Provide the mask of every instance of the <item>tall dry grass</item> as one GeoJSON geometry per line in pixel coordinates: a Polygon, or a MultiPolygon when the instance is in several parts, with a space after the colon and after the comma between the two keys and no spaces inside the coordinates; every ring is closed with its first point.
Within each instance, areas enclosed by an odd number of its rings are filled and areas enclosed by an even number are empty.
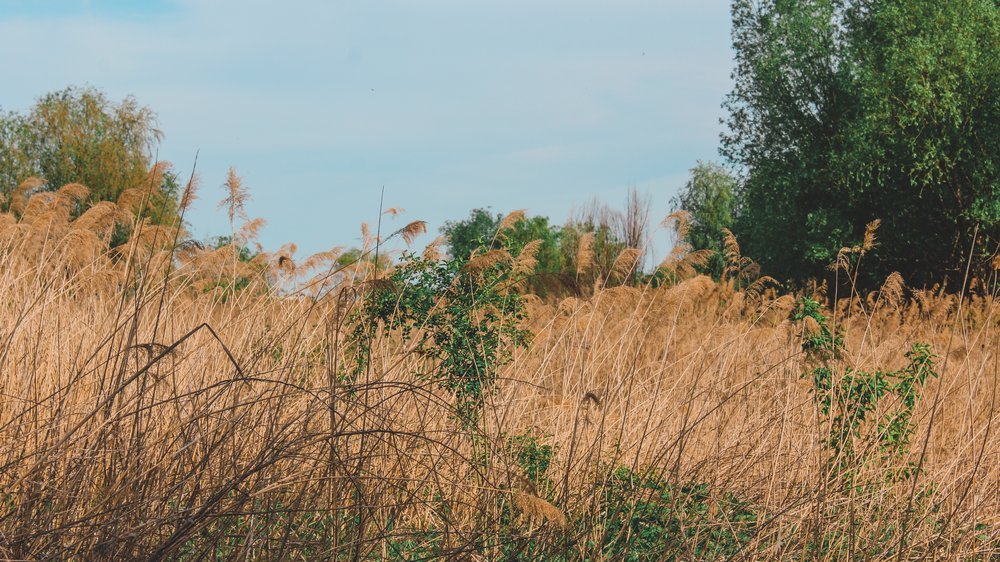
{"type": "MultiPolygon", "coordinates": [[[[899,368],[912,342],[932,344],[940,376],[930,381],[915,412],[916,433],[907,459],[921,466],[915,480],[879,481],[880,466],[862,466],[860,478],[881,485],[844,489],[825,469],[824,427],[804,374],[810,366],[800,344],[808,323],[788,320],[795,298],[760,289],[740,290],[735,277],[722,284],[691,274],[673,287],[599,289],[591,298],[545,303],[530,298],[527,327],[536,335],[497,375],[497,390],[487,395],[480,426],[465,429],[452,417],[452,397],[417,374],[427,361],[390,336],[374,341],[367,373],[353,381],[338,375],[353,358],[347,328],[375,262],[336,266],[337,250],[294,263],[292,248],[242,261],[235,245],[210,250],[183,241],[183,233],[135,220],[130,202],[98,204],[73,221],[68,209],[80,188],[32,195],[28,186],[23,215],[0,215],[0,558],[74,558],[520,558],[615,559],[632,555],[666,559],[730,558],[759,560],[865,558],[996,559],[1000,554],[1000,443],[996,430],[1000,365],[1000,322],[995,282],[966,297],[916,290],[907,298],[901,279],[891,279],[881,294],[839,301],[835,320],[845,331],[846,351],[837,364],[870,370],[899,368]],[[555,451],[541,479],[527,479],[510,441],[512,435],[532,435],[555,451]],[[638,554],[629,550],[655,522],[644,510],[652,500],[673,516],[672,537],[638,554]],[[753,514],[739,544],[724,551],[703,550],[706,537],[727,536],[734,497],[753,514]],[[675,491],[669,498],[639,486],[630,497],[612,499],[615,473],[654,476],[675,491]],[[117,220],[133,224],[130,242],[110,250],[107,242],[117,220]],[[609,508],[613,500],[627,506],[623,527],[609,508]],[[687,503],[695,482],[700,498],[693,512],[687,503]]],[[[249,243],[258,225],[237,230],[233,208],[233,237],[249,243]]],[[[410,238],[422,229],[415,223],[400,232],[410,238]]]]}

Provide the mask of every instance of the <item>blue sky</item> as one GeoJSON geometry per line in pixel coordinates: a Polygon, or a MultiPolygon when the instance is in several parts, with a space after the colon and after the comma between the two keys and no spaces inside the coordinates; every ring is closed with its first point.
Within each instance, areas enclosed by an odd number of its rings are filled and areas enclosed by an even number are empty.
{"type": "MultiPolygon", "coordinates": [[[[185,176],[200,149],[201,199],[191,221],[196,236],[228,231],[223,214],[215,210],[227,168],[234,165],[253,194],[248,211],[269,221],[261,236],[268,248],[295,241],[303,254],[358,241],[360,222],[377,220],[379,191],[385,185],[386,205],[407,209],[396,221],[427,220],[433,232],[446,220],[465,217],[471,208],[489,206],[499,212],[523,208],[562,223],[573,206],[597,197],[619,206],[632,185],[652,196],[655,223],[669,211],[669,202],[697,160],[717,159],[720,105],[730,85],[731,62],[729,9],[726,0],[521,1],[473,2],[454,0],[389,1],[253,0],[0,0],[0,70],[5,78],[0,109],[24,110],[41,94],[70,85],[93,85],[117,100],[129,94],[156,110],[165,138],[159,153],[185,176]]],[[[657,253],[665,251],[666,237],[656,237],[657,253]]]]}

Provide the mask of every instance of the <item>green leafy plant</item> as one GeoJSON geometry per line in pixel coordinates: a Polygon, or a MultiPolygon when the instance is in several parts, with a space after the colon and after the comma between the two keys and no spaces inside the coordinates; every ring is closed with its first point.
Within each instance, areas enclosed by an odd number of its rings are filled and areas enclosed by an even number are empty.
{"type": "Polygon", "coordinates": [[[806,324],[802,347],[811,359],[820,359],[821,363],[804,375],[812,379],[814,397],[821,416],[829,430],[823,442],[830,451],[829,464],[834,474],[845,478],[845,483],[853,485],[857,470],[866,463],[879,459],[886,468],[886,477],[891,480],[910,477],[914,468],[909,462],[902,468],[895,467],[908,453],[913,430],[912,417],[920,397],[920,392],[929,377],[936,377],[933,354],[929,345],[916,342],[905,355],[908,364],[899,370],[887,371],[879,369],[869,372],[847,366],[840,377],[829,360],[844,348],[843,340],[837,329],[831,327],[819,304],[810,298],[799,299],[791,317],[806,324]],[[866,457],[855,444],[867,432],[874,430],[876,445],[873,449],[881,457],[877,459],[866,457]],[[879,407],[884,399],[895,398],[895,408],[888,408],[879,417],[879,407]]]}
{"type": "Polygon", "coordinates": [[[523,472],[526,479],[536,490],[542,496],[550,496],[554,489],[554,483],[548,476],[548,471],[554,458],[556,451],[554,446],[544,441],[551,436],[537,431],[530,431],[514,435],[509,437],[505,436],[510,452],[523,472]]]}
{"type": "Polygon", "coordinates": [[[601,514],[604,524],[601,552],[606,559],[635,561],[648,560],[721,559],[737,556],[757,534],[758,514],[749,503],[731,494],[715,495],[707,484],[697,483],[678,485],[657,474],[639,474],[625,467],[620,467],[612,472],[606,484],[601,505],[601,514]]]}
{"type": "Polygon", "coordinates": [[[400,338],[407,350],[432,360],[420,377],[432,380],[456,398],[456,416],[467,426],[475,425],[485,397],[493,386],[498,368],[510,360],[515,348],[528,345],[530,333],[518,326],[525,317],[523,298],[511,289],[520,280],[509,254],[495,250],[467,261],[457,259],[435,260],[407,253],[388,277],[369,284],[370,290],[354,320],[352,338],[355,348],[355,362],[350,378],[358,378],[369,366],[369,352],[372,340],[379,334],[400,338]]]}
{"type": "MultiPolygon", "coordinates": [[[[53,191],[67,184],[78,182],[86,186],[89,192],[85,203],[116,200],[126,189],[137,188],[150,190],[143,214],[157,224],[171,224],[177,217],[178,178],[161,162],[162,177],[149,174],[155,150],[162,136],[154,112],[129,96],[117,103],[100,91],[90,87],[69,87],[39,97],[28,113],[0,112],[0,193],[5,201],[0,207],[9,210],[15,188],[31,176],[42,177],[45,182],[43,189],[53,191]],[[150,186],[149,180],[154,177],[160,181],[150,186]]],[[[74,217],[86,209],[85,204],[73,208],[74,217]]]]}

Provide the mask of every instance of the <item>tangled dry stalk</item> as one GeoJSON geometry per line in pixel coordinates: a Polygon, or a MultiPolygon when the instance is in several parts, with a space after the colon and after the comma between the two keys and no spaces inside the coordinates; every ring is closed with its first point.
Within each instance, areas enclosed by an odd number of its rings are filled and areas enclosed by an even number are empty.
{"type": "Polygon", "coordinates": [[[28,185],[22,216],[0,218],[0,558],[312,558],[559,557],[565,559],[665,558],[838,559],[846,549],[874,558],[994,559],[1000,555],[1000,438],[997,433],[1000,323],[995,279],[967,297],[919,291],[904,299],[900,279],[869,299],[843,299],[836,308],[847,351],[839,362],[860,369],[895,369],[912,342],[929,342],[937,354],[938,377],[930,381],[913,417],[916,431],[907,461],[920,464],[916,478],[897,482],[878,480],[883,466],[861,466],[878,486],[839,487],[824,465],[823,423],[812,396],[801,341],[809,323],[789,320],[795,297],[692,275],[672,287],[617,287],[551,304],[529,299],[528,325],[534,342],[500,370],[477,429],[463,429],[452,416],[452,397],[417,374],[424,360],[388,337],[375,340],[366,374],[354,381],[339,375],[353,352],[345,337],[349,313],[362,298],[372,262],[336,267],[336,251],[295,264],[289,248],[244,262],[233,244],[210,250],[180,243],[176,231],[135,221],[130,242],[109,250],[108,236],[133,202],[99,204],[70,221],[80,188],[31,195],[28,185]],[[537,475],[523,470],[525,457],[509,445],[516,434],[552,452],[537,475]],[[672,526],[642,553],[649,528],[667,519],[672,526]],[[628,486],[634,475],[654,475],[661,487],[628,486]],[[650,515],[650,499],[667,511],[650,515]],[[732,541],[712,551],[707,541],[732,541]]]}

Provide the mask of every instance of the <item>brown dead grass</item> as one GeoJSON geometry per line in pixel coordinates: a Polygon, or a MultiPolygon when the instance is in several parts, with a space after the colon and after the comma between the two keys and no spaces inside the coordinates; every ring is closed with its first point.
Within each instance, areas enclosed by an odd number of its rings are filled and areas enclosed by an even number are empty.
{"type": "MultiPolygon", "coordinates": [[[[996,432],[1000,323],[996,297],[919,292],[904,300],[901,279],[889,279],[883,298],[845,300],[838,310],[848,350],[842,364],[864,369],[897,369],[912,342],[928,342],[939,355],[940,378],[931,381],[917,410],[913,460],[924,467],[917,481],[853,493],[832,491],[822,463],[821,431],[799,342],[809,326],[788,321],[794,298],[758,288],[755,295],[696,275],[670,288],[609,288],[589,298],[547,303],[529,299],[534,342],[498,374],[499,390],[488,399],[481,437],[471,440],[450,416],[450,397],[416,375],[425,360],[385,338],[373,348],[370,372],[349,384],[336,375],[353,358],[345,339],[345,317],[363,293],[354,289],[371,273],[363,264],[337,269],[335,251],[304,260],[311,278],[296,276],[289,252],[239,261],[231,245],[211,250],[177,244],[178,232],[137,222],[130,243],[108,250],[111,227],[137,202],[102,203],[70,222],[64,206],[84,191],[70,186],[49,196],[26,199],[23,218],[5,215],[0,225],[0,557],[17,559],[171,557],[218,553],[228,557],[384,557],[393,543],[431,528],[440,533],[437,556],[493,558],[498,555],[504,497],[529,521],[526,533],[567,532],[573,519],[599,529],[602,515],[592,510],[608,466],[655,471],[677,482],[703,482],[717,495],[736,494],[758,506],[760,532],[741,556],[759,560],[824,558],[808,550],[808,540],[845,527],[848,512],[860,541],[890,526],[907,529],[901,558],[928,556],[947,559],[998,556],[1000,522],[1000,438],[996,432]],[[557,488],[548,500],[522,486],[500,436],[539,431],[558,451],[549,473],[557,488]],[[303,532],[301,521],[326,521],[313,536],[303,532]],[[484,473],[483,447],[498,459],[484,473]],[[233,288],[234,275],[246,279],[246,287],[233,288]],[[239,528],[221,526],[238,517],[239,528]]],[[[573,546],[567,557],[595,557],[573,546]]],[[[510,259],[486,253],[475,260],[510,259]]]]}

